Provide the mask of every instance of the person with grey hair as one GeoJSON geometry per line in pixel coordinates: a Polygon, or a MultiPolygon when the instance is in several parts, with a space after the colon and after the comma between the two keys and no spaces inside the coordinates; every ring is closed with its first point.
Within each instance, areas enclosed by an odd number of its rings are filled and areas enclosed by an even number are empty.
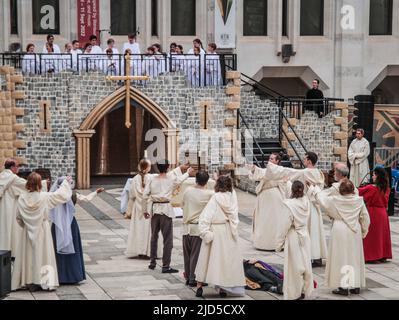
{"type": "Polygon", "coordinates": [[[370,152],[370,145],[368,141],[364,137],[365,133],[363,129],[357,129],[356,134],[356,138],[351,144],[348,151],[348,156],[351,167],[350,174],[350,179],[354,184],[357,189],[363,183],[368,181],[369,174],[370,170],[368,159],[370,152]]]}

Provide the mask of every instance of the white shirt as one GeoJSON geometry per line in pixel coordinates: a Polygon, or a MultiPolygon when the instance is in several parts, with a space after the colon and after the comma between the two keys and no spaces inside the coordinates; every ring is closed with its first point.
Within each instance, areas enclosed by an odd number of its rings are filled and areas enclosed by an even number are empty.
{"type": "MultiPolygon", "coordinates": [[[[53,48],[54,52],[53,53],[57,54],[61,53],[61,51],[58,45],[57,44],[53,44],[53,48]]],[[[47,54],[48,52],[47,47],[46,49],[46,45],[44,45],[42,52],[42,53],[47,54]]]]}
{"type": "Polygon", "coordinates": [[[129,42],[125,42],[123,48],[123,54],[125,53],[127,49],[130,49],[132,54],[140,54],[140,47],[138,43],[136,42],[132,44],[129,42]]]}
{"type": "Polygon", "coordinates": [[[97,45],[93,46],[92,47],[91,54],[102,54],[103,52],[103,50],[97,45]]]}
{"type": "MultiPolygon", "coordinates": [[[[112,48],[113,52],[113,54],[119,54],[119,52],[117,48],[112,48]]],[[[108,46],[105,50],[104,48],[103,54],[104,52],[105,54],[108,49],[108,46]]]]}

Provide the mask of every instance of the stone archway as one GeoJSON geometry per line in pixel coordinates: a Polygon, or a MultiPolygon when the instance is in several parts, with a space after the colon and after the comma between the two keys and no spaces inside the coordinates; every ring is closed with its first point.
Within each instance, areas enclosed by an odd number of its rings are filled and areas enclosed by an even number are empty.
{"type": "MultiPolygon", "coordinates": [[[[78,130],[73,131],[76,139],[76,180],[78,189],[86,189],[90,188],[90,140],[95,133],[94,128],[103,117],[117,104],[125,99],[126,95],[126,88],[122,87],[103,100],[92,110],[82,123],[78,130]]],[[[160,106],[147,96],[143,94],[140,90],[130,87],[130,91],[131,99],[135,100],[146,110],[152,114],[162,126],[166,139],[166,147],[167,157],[172,166],[178,164],[178,139],[179,131],[164,110],[160,106]]]]}

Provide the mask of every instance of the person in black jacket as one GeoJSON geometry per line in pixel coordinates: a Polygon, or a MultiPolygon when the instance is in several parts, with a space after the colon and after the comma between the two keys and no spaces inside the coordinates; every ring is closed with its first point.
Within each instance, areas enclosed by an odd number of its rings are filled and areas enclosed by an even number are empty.
{"type": "Polygon", "coordinates": [[[320,81],[318,79],[314,79],[312,83],[312,89],[308,90],[307,94],[306,95],[306,101],[307,99],[305,106],[306,110],[312,110],[316,112],[321,119],[324,115],[324,109],[323,111],[324,102],[324,97],[323,93],[319,88],[320,81]],[[312,101],[307,101],[310,100],[312,101]]]}

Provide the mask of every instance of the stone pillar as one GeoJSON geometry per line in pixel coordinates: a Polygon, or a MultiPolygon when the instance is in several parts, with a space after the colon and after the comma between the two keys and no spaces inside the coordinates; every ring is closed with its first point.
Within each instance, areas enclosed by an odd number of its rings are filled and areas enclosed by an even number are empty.
{"type": "Polygon", "coordinates": [[[75,130],[73,133],[76,139],[76,154],[77,152],[76,159],[77,168],[76,177],[76,185],[78,189],[90,189],[90,140],[95,133],[95,130],[87,130],[83,131],[79,130],[75,130]]]}
{"type": "Polygon", "coordinates": [[[167,128],[169,129],[163,129],[163,131],[166,137],[167,152],[167,158],[172,168],[176,168],[179,163],[179,151],[178,153],[179,146],[179,142],[178,140],[180,131],[181,130],[177,129],[167,128]]]}

